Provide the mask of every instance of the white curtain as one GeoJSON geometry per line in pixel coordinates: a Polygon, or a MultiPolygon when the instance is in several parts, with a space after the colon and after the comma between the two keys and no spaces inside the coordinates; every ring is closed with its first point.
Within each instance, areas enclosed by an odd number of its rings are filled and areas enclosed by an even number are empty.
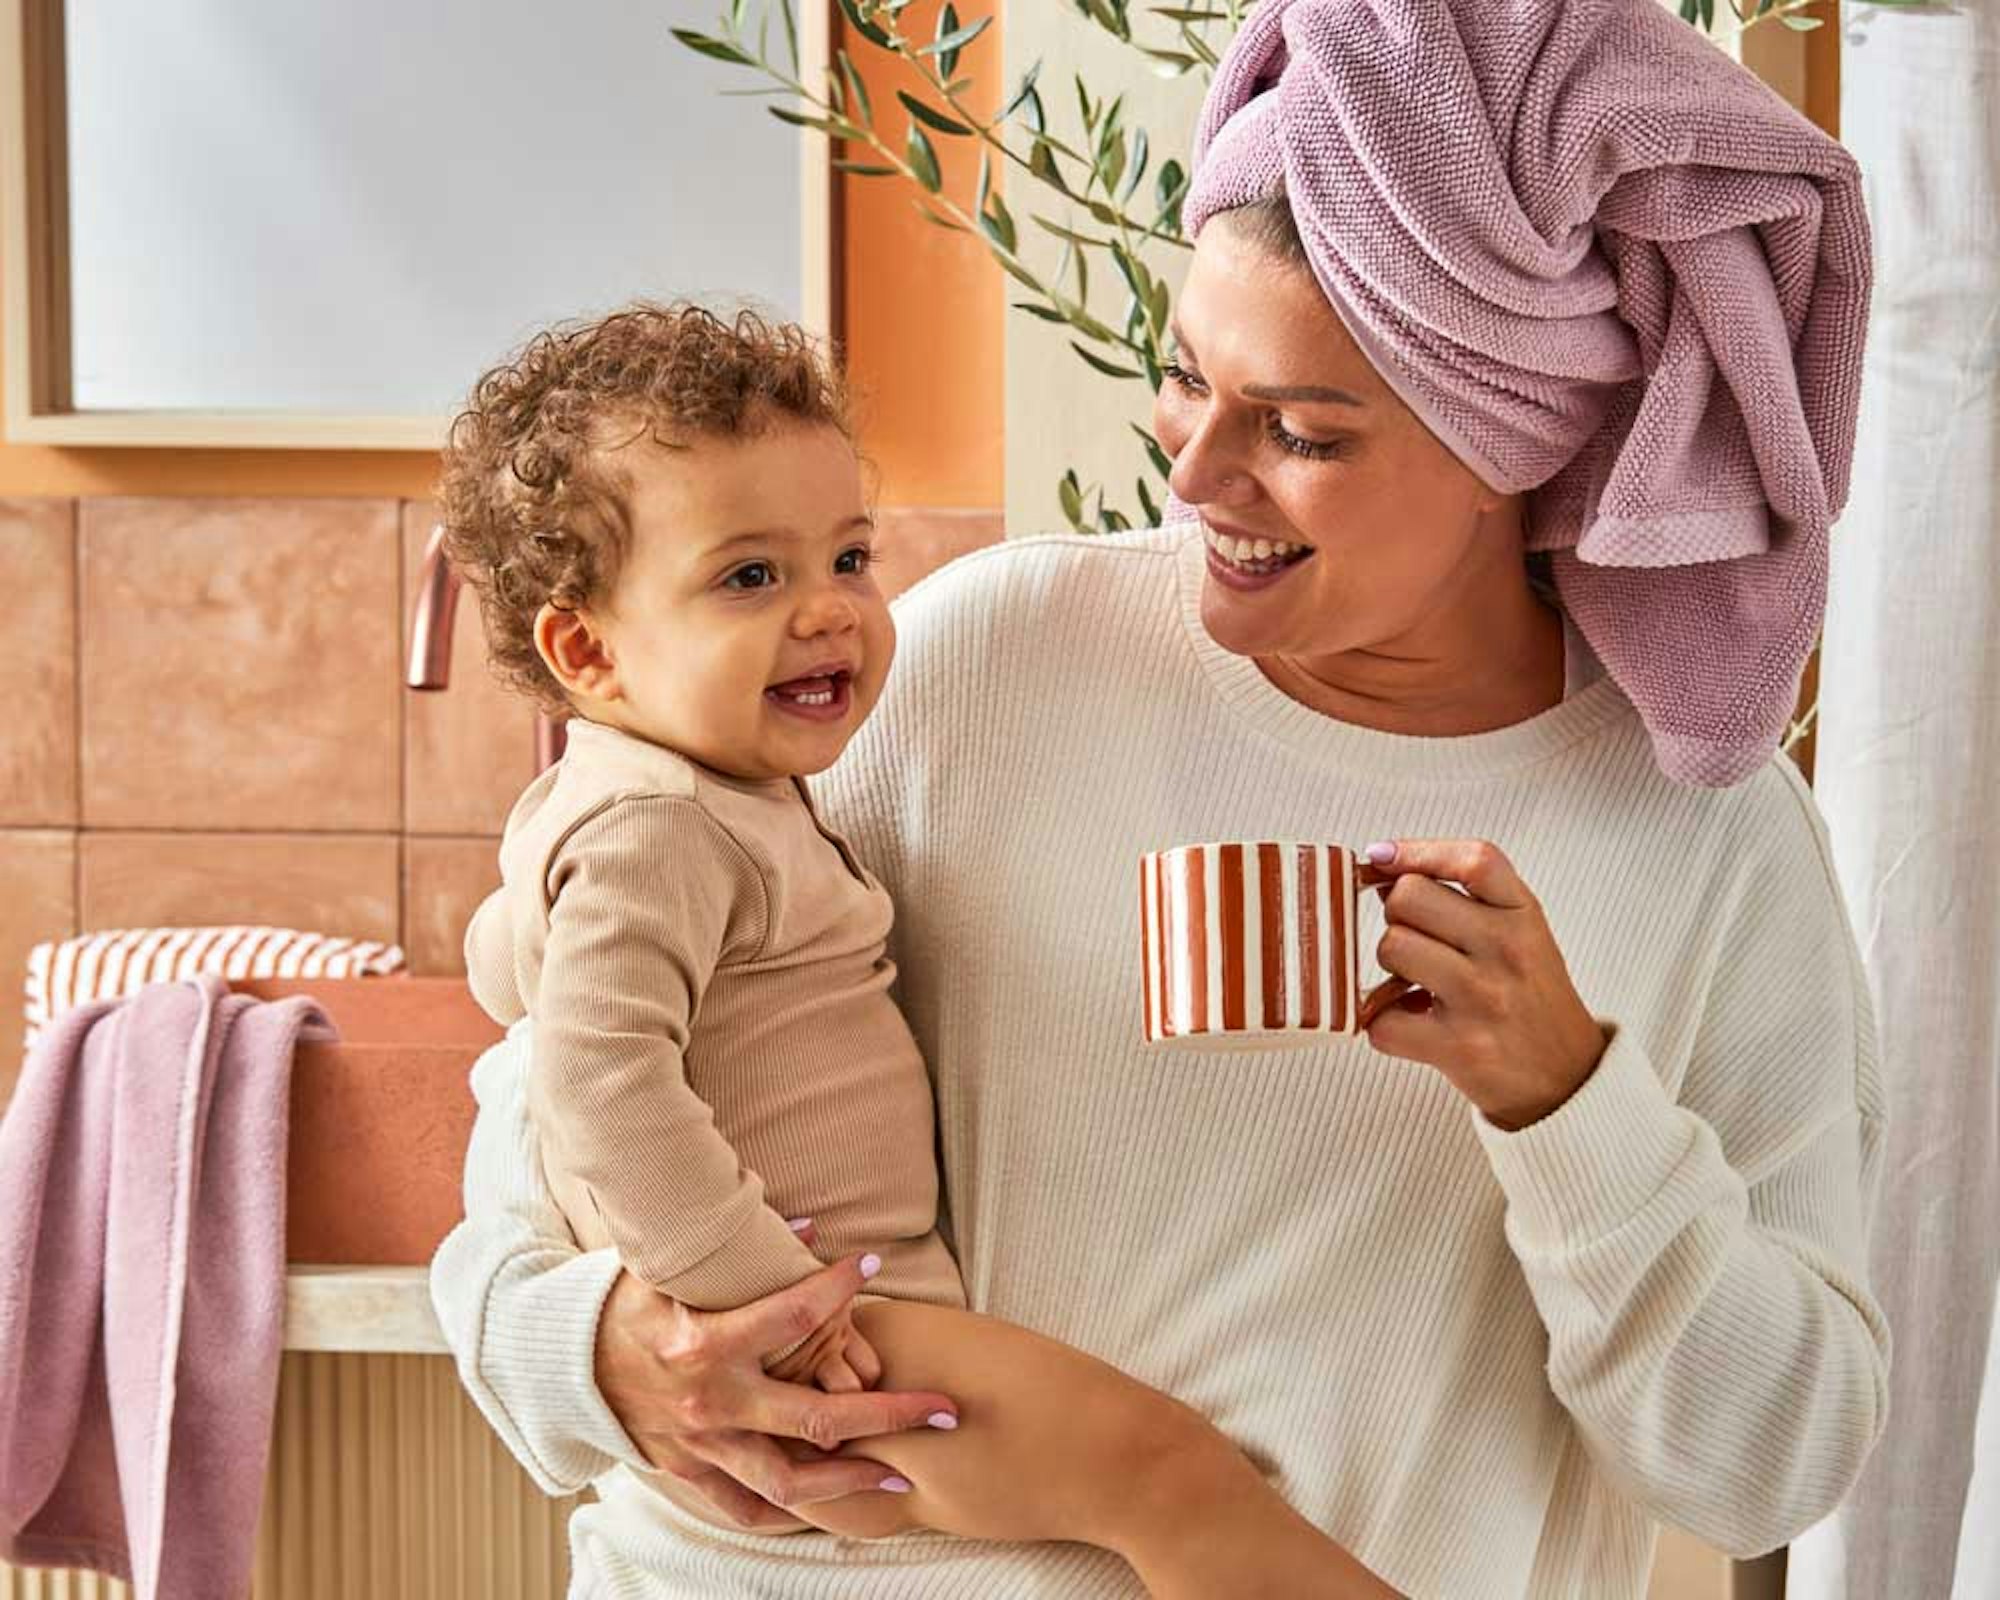
{"type": "Polygon", "coordinates": [[[1872,1273],[1895,1338],[1889,1428],[1845,1506],[1792,1547],[1788,1600],[2000,1600],[2000,1351],[1994,1350],[1996,1280],[2000,1280],[2000,533],[2000,23],[1989,0],[1912,11],[1843,5],[1842,136],[1865,172],[1877,271],[1851,502],[1833,536],[1815,786],[1875,993],[1891,1124],[1872,1236],[1872,1273]]]}

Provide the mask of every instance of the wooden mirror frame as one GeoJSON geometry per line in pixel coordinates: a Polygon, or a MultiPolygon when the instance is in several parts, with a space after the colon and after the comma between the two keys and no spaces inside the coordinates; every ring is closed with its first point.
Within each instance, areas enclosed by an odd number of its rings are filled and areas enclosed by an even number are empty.
{"type": "MultiPolygon", "coordinates": [[[[438,450],[449,418],[351,413],[76,410],[72,394],[64,0],[0,0],[0,347],[5,439],[14,443],[66,446],[223,447],[438,450]]],[[[802,323],[819,336],[839,337],[839,236],[829,142],[820,132],[801,130],[802,323]]],[[[831,4],[811,0],[799,8],[802,82],[820,82],[829,59],[831,4]]]]}

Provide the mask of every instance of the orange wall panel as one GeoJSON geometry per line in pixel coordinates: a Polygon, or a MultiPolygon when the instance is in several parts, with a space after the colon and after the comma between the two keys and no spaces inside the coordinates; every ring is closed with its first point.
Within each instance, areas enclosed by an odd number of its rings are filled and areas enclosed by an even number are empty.
{"type": "MultiPolygon", "coordinates": [[[[900,177],[865,179],[843,175],[845,306],[849,368],[859,393],[863,445],[881,470],[882,501],[888,505],[997,506],[1004,500],[1003,379],[1004,278],[977,239],[935,227],[915,209],[916,186],[900,177]]],[[[922,80],[885,53],[847,36],[844,22],[840,36],[867,82],[880,133],[899,149],[908,118],[894,97],[897,89],[918,90],[922,80]]],[[[975,106],[989,113],[1007,97],[1001,80],[1001,24],[997,20],[960,57],[956,75],[975,79],[975,106]]],[[[979,154],[975,140],[933,133],[947,192],[970,212],[979,154]]],[[[931,36],[939,4],[924,0],[902,13],[904,33],[931,36]]],[[[975,18],[983,6],[959,4],[962,20],[975,18]]]]}

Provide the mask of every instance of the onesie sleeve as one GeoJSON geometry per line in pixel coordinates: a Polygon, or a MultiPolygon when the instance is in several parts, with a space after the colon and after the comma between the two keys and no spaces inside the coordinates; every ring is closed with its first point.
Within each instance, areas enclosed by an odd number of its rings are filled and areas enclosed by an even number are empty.
{"type": "Polygon", "coordinates": [[[534,1109],[548,1162],[587,1190],[622,1260],[633,1273],[683,1304],[710,1311],[738,1306],[801,1280],[822,1265],[764,1199],[760,1177],[745,1167],[686,1078],[684,1055],[700,997],[724,957],[753,955],[765,938],[765,890],[748,853],[694,799],[647,795],[618,800],[571,830],[548,870],[549,927],[532,1013],[534,1109]]]}

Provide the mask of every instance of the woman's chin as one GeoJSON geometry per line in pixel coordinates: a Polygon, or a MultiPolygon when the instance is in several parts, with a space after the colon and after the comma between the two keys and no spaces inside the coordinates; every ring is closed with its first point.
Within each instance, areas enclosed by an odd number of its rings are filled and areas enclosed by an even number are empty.
{"type": "Polygon", "coordinates": [[[1282,625],[1284,619],[1274,614],[1280,607],[1259,605],[1259,597],[1231,593],[1210,579],[1204,584],[1200,609],[1202,625],[1218,648],[1240,656],[1259,657],[1286,650],[1294,645],[1293,629],[1282,625]]]}

